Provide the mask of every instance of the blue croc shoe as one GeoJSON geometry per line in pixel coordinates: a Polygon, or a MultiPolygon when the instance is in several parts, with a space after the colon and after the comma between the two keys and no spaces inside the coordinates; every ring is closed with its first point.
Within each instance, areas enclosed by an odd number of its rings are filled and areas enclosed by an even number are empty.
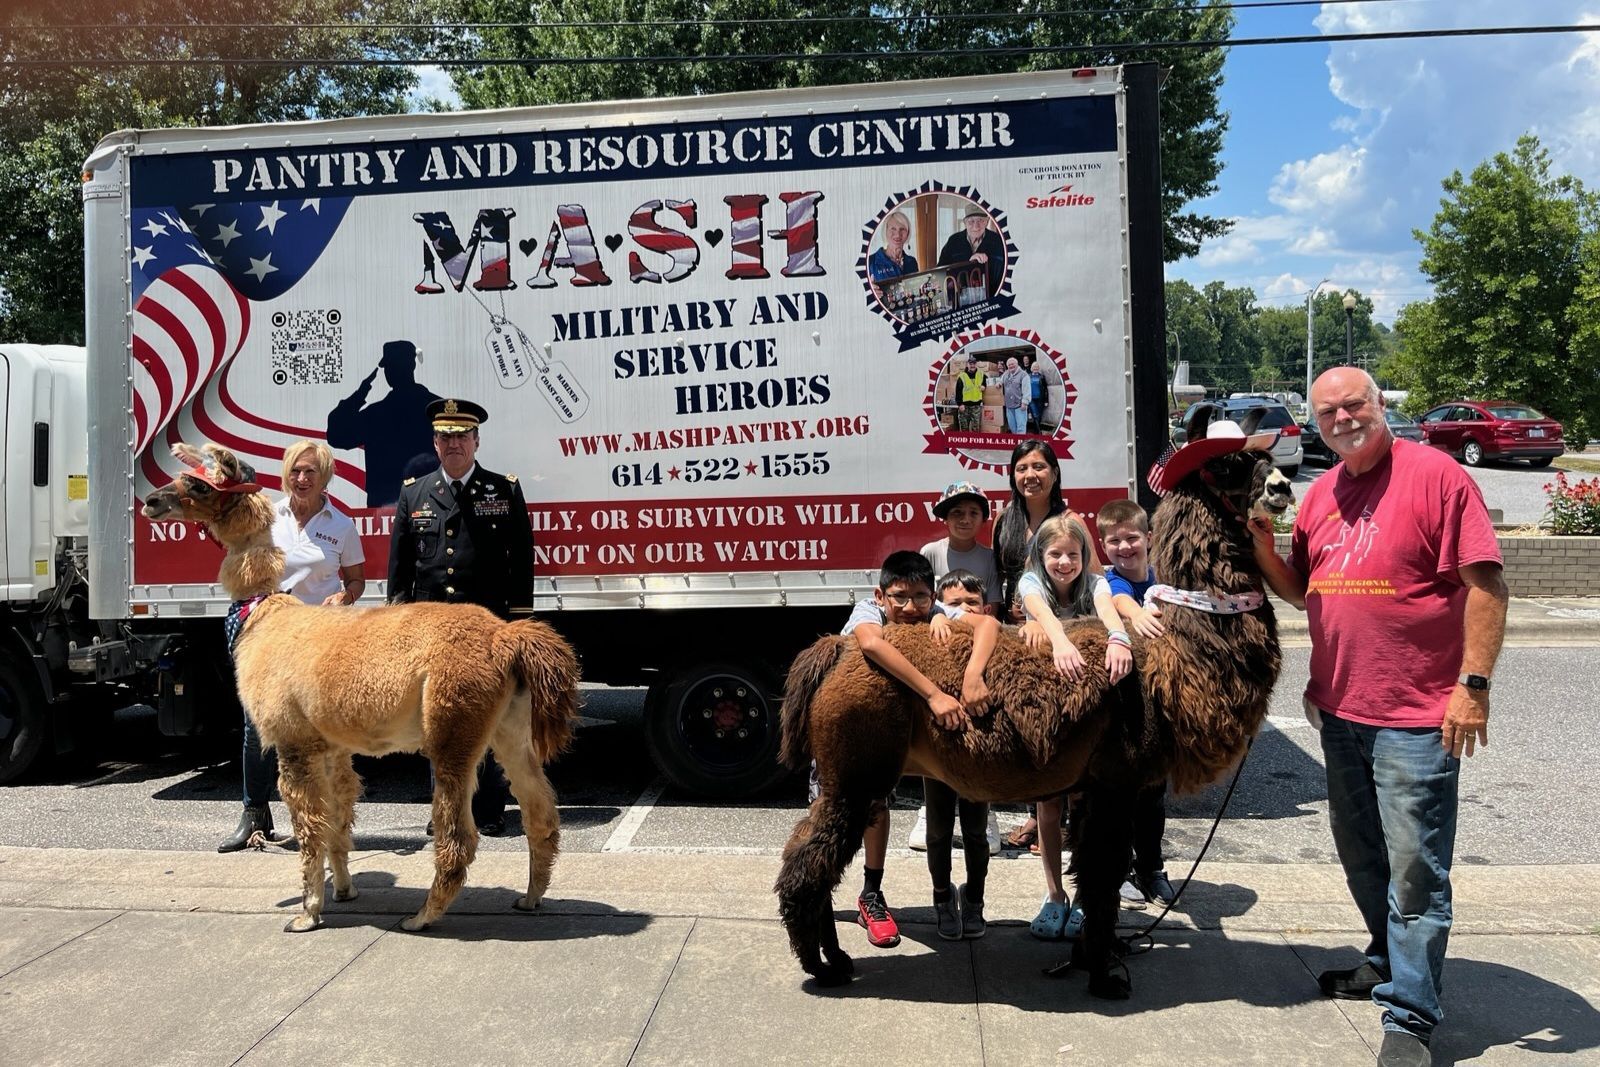
{"type": "Polygon", "coordinates": [[[1034,937],[1045,940],[1062,940],[1069,911],[1067,902],[1055,902],[1047,899],[1043,904],[1039,913],[1030,925],[1029,930],[1034,937]]]}
{"type": "Polygon", "coordinates": [[[1077,938],[1081,933],[1085,918],[1083,910],[1078,907],[1072,907],[1068,918],[1063,928],[1063,938],[1071,940],[1077,938]]]}

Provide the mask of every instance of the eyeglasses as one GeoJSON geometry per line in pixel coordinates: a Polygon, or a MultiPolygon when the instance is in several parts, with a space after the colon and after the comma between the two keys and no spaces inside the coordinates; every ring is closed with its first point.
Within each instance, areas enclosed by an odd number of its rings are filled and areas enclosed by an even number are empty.
{"type": "Polygon", "coordinates": [[[904,595],[886,594],[886,598],[895,606],[903,610],[911,608],[913,605],[919,608],[927,608],[932,606],[933,598],[931,594],[923,593],[922,594],[904,595]]]}

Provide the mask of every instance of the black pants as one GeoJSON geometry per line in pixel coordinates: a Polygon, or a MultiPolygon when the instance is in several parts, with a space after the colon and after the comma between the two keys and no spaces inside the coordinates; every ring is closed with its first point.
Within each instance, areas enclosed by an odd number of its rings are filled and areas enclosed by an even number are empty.
{"type": "Polygon", "coordinates": [[[926,808],[927,856],[931,882],[936,889],[950,887],[953,833],[958,810],[962,829],[968,896],[974,903],[981,902],[990,858],[987,836],[988,805],[959,797],[952,788],[932,778],[924,778],[924,800],[926,808]]]}
{"type": "Polygon", "coordinates": [[[1147,876],[1163,868],[1164,864],[1162,845],[1166,818],[1164,805],[1167,792],[1167,784],[1163,782],[1139,792],[1135,801],[1134,820],[1134,841],[1133,870],[1141,875],[1147,876]]]}

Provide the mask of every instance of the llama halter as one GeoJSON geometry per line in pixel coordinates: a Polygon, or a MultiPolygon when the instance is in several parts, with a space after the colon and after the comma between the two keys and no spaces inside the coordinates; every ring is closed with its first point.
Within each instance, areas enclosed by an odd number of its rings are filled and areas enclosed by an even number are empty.
{"type": "Polygon", "coordinates": [[[1169,585],[1158,584],[1151,587],[1145,594],[1145,607],[1156,601],[1186,606],[1212,614],[1224,615],[1245,613],[1260,608],[1265,601],[1264,593],[1257,591],[1235,594],[1213,594],[1207,591],[1178,589],[1169,585]]]}

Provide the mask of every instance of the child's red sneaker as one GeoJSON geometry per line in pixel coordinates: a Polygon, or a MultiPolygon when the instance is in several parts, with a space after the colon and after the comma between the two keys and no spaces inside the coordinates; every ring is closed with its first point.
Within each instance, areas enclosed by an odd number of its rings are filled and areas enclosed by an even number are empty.
{"type": "Polygon", "coordinates": [[[859,896],[857,923],[866,930],[869,943],[878,948],[895,947],[900,941],[900,934],[896,923],[881,892],[870,892],[859,896]]]}

